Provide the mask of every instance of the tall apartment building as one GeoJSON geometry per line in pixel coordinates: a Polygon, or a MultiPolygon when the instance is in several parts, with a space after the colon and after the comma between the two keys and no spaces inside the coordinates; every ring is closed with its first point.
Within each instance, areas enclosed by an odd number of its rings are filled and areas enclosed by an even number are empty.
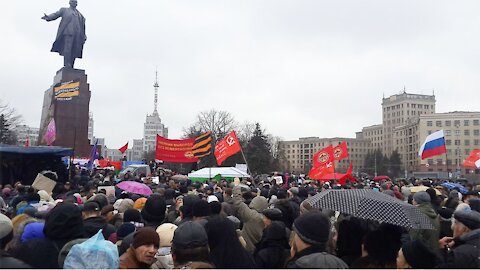
{"type": "Polygon", "coordinates": [[[17,136],[17,145],[18,145],[24,146],[28,138],[29,141],[29,145],[32,146],[36,145],[39,135],[39,128],[36,128],[25,125],[17,125],[14,130],[17,136]]]}
{"type": "Polygon", "coordinates": [[[354,173],[362,169],[364,163],[364,159],[367,154],[370,147],[370,141],[365,139],[351,138],[330,138],[308,137],[293,141],[281,141],[279,147],[284,157],[282,165],[286,170],[295,174],[302,173],[308,173],[312,166],[312,158],[314,153],[321,149],[331,145],[335,146],[346,140],[348,146],[349,156],[347,159],[335,162],[336,171],[343,173],[346,171],[351,161],[354,173]]]}
{"type": "Polygon", "coordinates": [[[420,170],[433,171],[448,171],[457,173],[460,176],[466,177],[470,174],[480,174],[480,170],[476,170],[466,169],[462,167],[463,162],[473,149],[480,149],[480,112],[458,112],[438,113],[431,115],[423,115],[420,117],[418,130],[419,136],[419,144],[422,144],[427,136],[433,132],[444,129],[446,147],[447,151],[446,155],[441,155],[424,160],[420,162],[420,170]]]}
{"type": "Polygon", "coordinates": [[[156,75],[156,80],[154,84],[154,88],[155,92],[154,97],[154,110],[152,114],[146,116],[146,120],[144,124],[143,143],[143,151],[147,152],[150,151],[154,151],[156,148],[156,136],[157,134],[163,137],[168,137],[168,129],[162,122],[160,118],[157,110],[158,98],[158,78],[156,75]]]}
{"type": "Polygon", "coordinates": [[[394,145],[394,133],[396,128],[407,124],[409,120],[424,114],[431,114],[435,113],[435,95],[431,95],[411,94],[404,91],[403,93],[391,96],[382,100],[383,138],[383,153],[389,156],[395,150],[394,145]]]}

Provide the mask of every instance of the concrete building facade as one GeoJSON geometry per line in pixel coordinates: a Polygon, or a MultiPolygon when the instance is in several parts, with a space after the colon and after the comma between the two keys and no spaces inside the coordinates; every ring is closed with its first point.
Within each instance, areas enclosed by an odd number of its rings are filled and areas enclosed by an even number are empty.
{"type": "Polygon", "coordinates": [[[363,166],[365,157],[371,147],[370,140],[354,138],[331,138],[305,137],[298,140],[290,141],[280,141],[279,148],[284,157],[283,160],[283,166],[286,170],[295,174],[308,173],[312,166],[312,157],[317,151],[331,145],[336,146],[345,141],[347,142],[349,157],[343,160],[335,162],[336,172],[345,173],[351,161],[354,173],[361,170],[363,166]]]}
{"type": "Polygon", "coordinates": [[[396,128],[407,124],[409,120],[425,114],[431,114],[435,113],[435,95],[428,95],[412,94],[404,92],[396,95],[393,95],[387,98],[382,98],[383,144],[383,153],[390,156],[394,149],[394,133],[396,128]]]}
{"type": "Polygon", "coordinates": [[[480,112],[468,112],[454,111],[456,112],[440,113],[420,116],[418,126],[419,146],[422,144],[428,135],[439,130],[444,130],[446,147],[447,151],[446,155],[442,155],[430,158],[422,161],[418,158],[419,169],[422,171],[446,171],[453,172],[453,176],[464,177],[473,174],[479,175],[480,171],[469,168],[464,168],[462,164],[473,149],[480,149],[480,112]]]}
{"type": "Polygon", "coordinates": [[[28,138],[29,144],[31,146],[36,146],[37,144],[38,139],[39,135],[39,128],[32,127],[25,125],[17,125],[14,129],[15,132],[17,136],[17,145],[24,146],[28,138]]]}

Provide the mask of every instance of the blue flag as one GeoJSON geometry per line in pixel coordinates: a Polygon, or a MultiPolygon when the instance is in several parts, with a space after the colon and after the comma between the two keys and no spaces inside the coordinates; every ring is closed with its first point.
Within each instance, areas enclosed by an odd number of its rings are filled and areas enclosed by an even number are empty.
{"type": "Polygon", "coordinates": [[[97,147],[98,139],[97,139],[91,151],[90,158],[87,164],[87,169],[89,170],[93,170],[94,160],[98,159],[99,156],[97,152],[97,147]]]}

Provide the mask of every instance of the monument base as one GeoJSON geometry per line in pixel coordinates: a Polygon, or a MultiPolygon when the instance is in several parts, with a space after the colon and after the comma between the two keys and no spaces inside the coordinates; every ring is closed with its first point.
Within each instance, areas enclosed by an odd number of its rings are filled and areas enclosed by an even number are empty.
{"type": "Polygon", "coordinates": [[[83,70],[68,68],[64,67],[57,71],[53,84],[44,94],[44,99],[40,127],[38,145],[47,145],[43,139],[47,126],[53,117],[56,127],[56,137],[52,144],[54,146],[60,146],[74,149],[74,156],[87,157],[90,155],[91,147],[88,137],[89,105],[91,94],[87,80],[87,76],[83,70]]]}

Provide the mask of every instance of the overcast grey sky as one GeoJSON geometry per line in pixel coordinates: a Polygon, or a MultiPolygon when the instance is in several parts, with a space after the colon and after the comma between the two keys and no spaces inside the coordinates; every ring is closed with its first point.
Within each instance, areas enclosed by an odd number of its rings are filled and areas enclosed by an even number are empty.
{"type": "MultiPolygon", "coordinates": [[[[480,61],[480,15],[480,1],[361,1],[251,0],[173,1],[79,0],[78,8],[85,17],[87,38],[82,59],[77,59],[74,67],[86,70],[91,92],[90,110],[95,116],[94,136],[105,137],[108,148],[120,147],[128,140],[142,137],[145,115],[153,111],[153,86],[156,66],[159,74],[159,114],[169,130],[170,138],[180,138],[183,128],[193,123],[198,112],[213,108],[229,111],[238,121],[260,122],[269,133],[290,140],[308,136],[330,137],[339,136],[352,137],[364,126],[381,123],[381,97],[399,93],[405,85],[407,92],[429,94],[435,89],[438,113],[457,110],[479,111],[480,61]]],[[[44,12],[49,14],[69,5],[67,0],[27,0],[21,1],[0,1],[0,34],[0,67],[1,99],[17,109],[27,125],[39,127],[44,91],[51,86],[55,72],[63,66],[63,57],[50,51],[60,20],[47,22],[40,19],[44,12]]]]}

